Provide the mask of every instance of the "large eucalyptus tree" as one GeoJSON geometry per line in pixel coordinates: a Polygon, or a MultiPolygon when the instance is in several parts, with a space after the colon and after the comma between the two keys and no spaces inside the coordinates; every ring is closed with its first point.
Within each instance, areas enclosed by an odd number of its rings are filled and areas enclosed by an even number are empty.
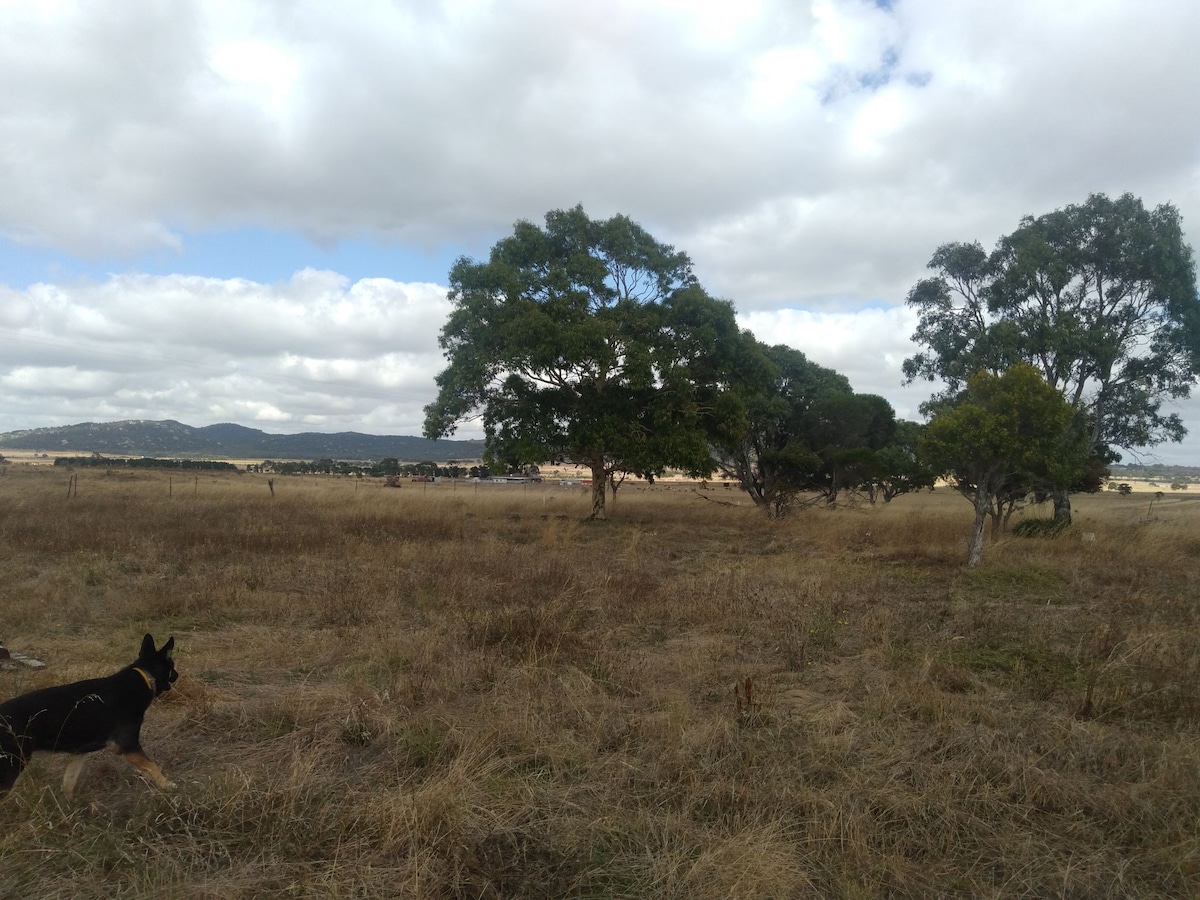
{"type": "MultiPolygon", "coordinates": [[[[1180,214],[1168,203],[1147,211],[1141,200],[1127,193],[1114,200],[1097,193],[1081,204],[1022,220],[1017,230],[1001,239],[989,255],[979,243],[949,243],[938,248],[928,265],[936,273],[913,287],[906,300],[920,315],[914,339],[922,349],[903,363],[906,380],[939,379],[947,386],[930,407],[959,393],[973,374],[982,369],[997,376],[1019,361],[1032,365],[1075,409],[1093,458],[1117,460],[1115,452],[1180,440],[1187,432],[1177,414],[1163,410],[1164,401],[1187,397],[1200,371],[1200,307],[1192,249],[1184,242],[1180,214]]],[[[1055,487],[1056,514],[1069,518],[1068,484],[1055,487]]]]}
{"type": "Polygon", "coordinates": [[[510,463],[570,459],[591,469],[593,518],[605,518],[605,484],[614,472],[657,474],[669,467],[706,477],[713,469],[709,444],[715,433],[740,427],[739,403],[726,391],[740,335],[731,304],[710,298],[696,280],[689,257],[658,241],[625,215],[594,221],[579,207],[546,213],[544,228],[524,220],[494,246],[486,262],[460,258],[450,272],[449,299],[454,307],[438,339],[449,364],[437,377],[438,397],[426,409],[425,436],[436,439],[451,434],[464,418],[482,417],[489,454],[510,463]]]}

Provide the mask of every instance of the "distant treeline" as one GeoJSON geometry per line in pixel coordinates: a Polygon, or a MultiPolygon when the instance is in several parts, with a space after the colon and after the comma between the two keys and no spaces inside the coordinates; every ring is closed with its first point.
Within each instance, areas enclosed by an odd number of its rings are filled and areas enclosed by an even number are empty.
{"type": "Polygon", "coordinates": [[[1155,480],[1187,480],[1200,479],[1200,467],[1190,466],[1158,464],[1146,465],[1127,464],[1123,465],[1116,464],[1109,466],[1113,477],[1119,476],[1155,480]]]}
{"type": "Polygon", "coordinates": [[[53,465],[58,466],[137,468],[159,468],[224,471],[239,471],[235,464],[223,461],[184,459],[172,459],[145,457],[131,458],[106,457],[94,455],[85,457],[57,457],[53,465]]]}
{"type": "Polygon", "coordinates": [[[315,474],[383,477],[391,475],[408,476],[437,476],[450,478],[489,477],[490,473],[487,467],[479,466],[466,467],[455,463],[444,465],[430,461],[415,463],[401,463],[397,458],[385,458],[377,462],[348,461],[326,458],[310,461],[283,461],[265,460],[262,464],[247,465],[248,471],[286,475],[310,475],[315,474]]]}

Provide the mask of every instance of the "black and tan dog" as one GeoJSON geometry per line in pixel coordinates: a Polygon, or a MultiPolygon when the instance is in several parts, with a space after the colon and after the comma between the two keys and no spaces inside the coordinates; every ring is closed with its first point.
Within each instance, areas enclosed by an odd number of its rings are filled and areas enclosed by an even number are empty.
{"type": "MultiPolygon", "coordinates": [[[[168,690],[178,677],[172,658],[173,636],[157,651],[151,634],[145,634],[137,661],[112,675],[34,691],[0,703],[0,796],[10,789],[34,752],[43,751],[82,754],[108,748],[125,759],[156,786],[163,789],[175,787],[145,754],[140,743],[140,731],[146,710],[158,695],[168,690]]],[[[85,759],[79,754],[68,763],[63,780],[64,792],[71,797],[85,759]]]]}

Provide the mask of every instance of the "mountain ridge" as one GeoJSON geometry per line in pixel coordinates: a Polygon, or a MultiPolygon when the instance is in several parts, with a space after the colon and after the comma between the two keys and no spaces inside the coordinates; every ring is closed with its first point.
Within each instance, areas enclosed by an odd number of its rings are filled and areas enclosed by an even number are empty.
{"type": "Polygon", "coordinates": [[[164,455],[245,459],[309,459],[374,460],[392,457],[405,461],[442,461],[480,458],[484,451],[484,441],[432,441],[416,436],[376,435],[357,432],[274,434],[232,423],[195,427],[173,420],[124,420],[104,423],[88,422],[65,426],[22,430],[0,433],[0,449],[108,454],[158,456],[164,455]]]}

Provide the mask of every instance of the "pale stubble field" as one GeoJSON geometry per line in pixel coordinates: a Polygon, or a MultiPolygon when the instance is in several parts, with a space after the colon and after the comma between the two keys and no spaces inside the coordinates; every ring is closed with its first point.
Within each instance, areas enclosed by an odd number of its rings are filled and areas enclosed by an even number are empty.
{"type": "MultiPolygon", "coordinates": [[[[88,762],[74,802],[61,795],[62,758],[41,756],[0,806],[0,895],[34,897],[556,897],[1195,896],[1200,890],[1199,504],[1189,498],[1103,495],[1076,498],[1077,527],[1057,540],[1000,539],[973,573],[962,570],[971,508],[951,491],[902,497],[887,506],[805,510],[781,524],[680,488],[622,488],[606,523],[584,523],[589,499],[580,489],[407,484],[399,490],[338,478],[276,478],[274,498],[258,475],[167,474],[82,470],[72,499],[63,469],[11,465],[0,479],[0,640],[49,663],[44,671],[0,671],[0,695],[109,672],[131,661],[143,631],[176,636],[180,682],[148,715],[143,744],[180,788],[163,795],[104,753],[88,762]]],[[[707,496],[730,503],[739,495],[715,488],[707,496]]]]}

